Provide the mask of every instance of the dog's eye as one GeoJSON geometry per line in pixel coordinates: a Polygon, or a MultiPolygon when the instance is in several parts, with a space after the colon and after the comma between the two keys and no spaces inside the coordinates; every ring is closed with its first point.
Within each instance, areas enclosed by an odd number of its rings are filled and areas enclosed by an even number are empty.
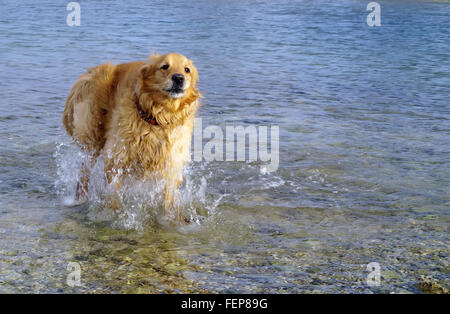
{"type": "Polygon", "coordinates": [[[170,67],[168,66],[170,65],[166,64],[162,66],[161,65],[161,69],[166,70],[170,67]]]}
{"type": "Polygon", "coordinates": [[[190,69],[187,67],[186,66],[185,71],[186,73],[190,73],[190,69]]]}

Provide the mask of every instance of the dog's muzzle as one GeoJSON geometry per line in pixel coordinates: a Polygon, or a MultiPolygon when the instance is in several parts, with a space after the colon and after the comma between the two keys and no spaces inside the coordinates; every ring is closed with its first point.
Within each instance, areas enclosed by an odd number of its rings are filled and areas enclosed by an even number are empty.
{"type": "Polygon", "coordinates": [[[176,98],[182,97],[184,93],[184,88],[185,78],[183,74],[182,74],[177,73],[172,75],[172,87],[169,89],[167,91],[171,97],[176,98]]]}
{"type": "Polygon", "coordinates": [[[172,75],[172,79],[174,86],[177,86],[182,87],[184,83],[185,78],[183,74],[182,74],[177,73],[172,75]]]}

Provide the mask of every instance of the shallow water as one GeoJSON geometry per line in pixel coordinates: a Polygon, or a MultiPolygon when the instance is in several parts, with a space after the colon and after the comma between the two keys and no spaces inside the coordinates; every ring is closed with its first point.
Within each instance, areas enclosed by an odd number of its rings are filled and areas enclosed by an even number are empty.
{"type": "Polygon", "coordinates": [[[2,1],[0,23],[0,292],[281,292],[419,292],[418,284],[426,279],[449,289],[450,126],[449,3],[441,2],[381,1],[382,26],[371,28],[366,25],[366,1],[203,1],[192,1],[188,7],[184,1],[121,4],[98,1],[81,1],[81,27],[67,27],[65,4],[46,1],[2,1]],[[204,96],[199,114],[205,125],[278,125],[280,129],[280,168],[273,174],[262,171],[259,163],[231,162],[192,162],[186,171],[186,180],[181,192],[185,211],[197,218],[191,225],[177,228],[162,224],[157,215],[159,203],[153,188],[140,185],[125,194],[126,206],[117,216],[110,215],[102,200],[102,172],[97,170],[91,203],[76,207],[68,206],[79,160],[77,151],[60,126],[65,97],[76,77],[89,67],[108,61],[118,63],[145,58],[151,52],[180,52],[194,59],[200,73],[200,88],[204,96]],[[381,285],[377,288],[366,285],[367,263],[378,262],[381,268],[381,285]],[[66,282],[68,262],[81,264],[81,287],[69,287],[66,282]]]}

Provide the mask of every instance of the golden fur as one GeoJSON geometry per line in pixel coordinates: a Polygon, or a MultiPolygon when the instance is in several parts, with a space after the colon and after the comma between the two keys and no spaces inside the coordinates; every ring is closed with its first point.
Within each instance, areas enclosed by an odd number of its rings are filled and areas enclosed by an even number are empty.
{"type": "MultiPolygon", "coordinates": [[[[94,67],[82,74],[74,84],[66,101],[63,117],[63,123],[68,133],[90,158],[91,166],[102,152],[104,160],[104,169],[109,183],[114,183],[119,188],[123,177],[127,172],[141,179],[156,175],[166,182],[165,204],[166,210],[174,204],[176,187],[182,182],[182,172],[184,164],[189,158],[194,119],[199,103],[200,94],[197,89],[198,75],[197,70],[190,60],[179,54],[170,53],[165,55],[153,55],[146,61],[112,65],[108,63],[94,67]],[[155,118],[159,125],[153,125],[144,120],[138,109],[139,105],[143,112],[155,118]],[[182,85],[175,86],[174,74],[185,76],[182,85]]],[[[85,199],[89,180],[89,166],[84,163],[77,189],[77,199],[85,199]]]]}

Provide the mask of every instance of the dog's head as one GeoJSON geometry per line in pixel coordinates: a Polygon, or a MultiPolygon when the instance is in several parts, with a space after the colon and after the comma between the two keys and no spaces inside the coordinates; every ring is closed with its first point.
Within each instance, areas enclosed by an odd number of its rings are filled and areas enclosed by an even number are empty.
{"type": "Polygon", "coordinates": [[[180,54],[172,53],[164,55],[154,55],[150,57],[148,62],[140,69],[141,81],[141,89],[152,94],[152,98],[160,102],[166,102],[171,103],[177,99],[181,101],[186,100],[197,99],[200,95],[197,89],[198,76],[198,72],[191,60],[180,54]]]}

